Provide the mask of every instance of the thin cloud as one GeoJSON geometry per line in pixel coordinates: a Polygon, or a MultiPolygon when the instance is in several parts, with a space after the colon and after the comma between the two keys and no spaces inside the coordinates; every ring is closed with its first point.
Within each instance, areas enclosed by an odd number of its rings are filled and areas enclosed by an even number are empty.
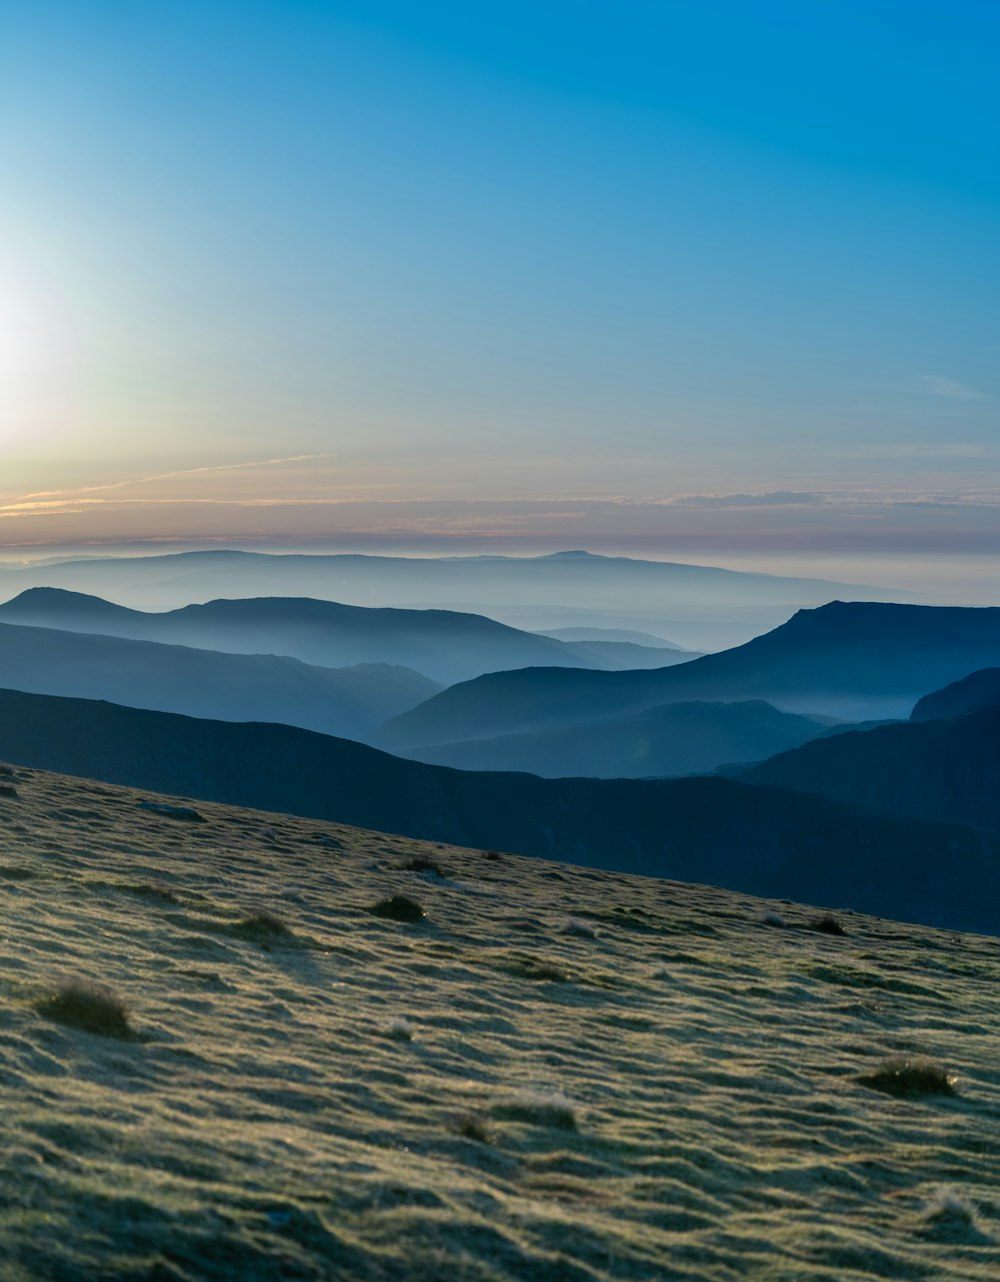
{"type": "Polygon", "coordinates": [[[985,394],[965,384],[958,381],[934,375],[920,375],[919,381],[927,392],[936,397],[959,401],[980,400],[985,399],[985,394]]]}
{"type": "Polygon", "coordinates": [[[178,470],[73,489],[37,492],[20,496],[19,502],[51,498],[62,498],[119,489],[133,486],[215,472],[242,470],[336,457],[332,451],[299,455],[205,466],[178,470]]]}

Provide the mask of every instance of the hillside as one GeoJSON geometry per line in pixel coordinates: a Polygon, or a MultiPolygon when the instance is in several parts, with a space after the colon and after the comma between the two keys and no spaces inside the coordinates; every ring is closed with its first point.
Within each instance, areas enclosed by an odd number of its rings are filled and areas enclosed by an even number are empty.
{"type": "Polygon", "coordinates": [[[348,736],[361,736],[386,718],[425,699],[441,687],[413,670],[376,663],[338,670],[307,665],[295,659],[264,654],[240,655],[93,634],[71,633],[57,629],[0,623],[0,679],[9,687],[37,693],[107,699],[132,706],[240,721],[258,720],[275,721],[348,736]]]}
{"type": "Polygon", "coordinates": [[[10,1282],[322,1282],[551,1282],[709,1282],[753,1276],[815,1282],[932,1278],[937,1282],[987,1282],[1000,1272],[1000,1213],[994,1173],[1000,1142],[1000,1028],[996,942],[841,913],[844,937],[816,932],[817,908],[426,843],[293,818],[199,803],[194,823],[151,808],[172,799],[19,769],[0,801],[1,947],[5,1161],[0,1167],[0,1257],[10,1282]],[[104,985],[129,1008],[125,1040],[98,1036],[42,1013],[67,979],[104,985]],[[915,1056],[956,1077],[953,1094],[896,1098],[872,1087],[887,1058],[915,1056]],[[378,918],[369,909],[392,894],[415,898],[427,915],[411,925],[378,918]]]}
{"type": "Polygon", "coordinates": [[[942,720],[901,723],[864,732],[849,732],[813,741],[739,773],[738,777],[746,782],[785,787],[918,818],[944,821],[1000,830],[1000,707],[987,707],[966,716],[942,720]]]}
{"type": "Polygon", "coordinates": [[[95,703],[0,691],[0,757],[25,765],[205,799],[342,822],[420,838],[566,860],[591,867],[711,883],[751,893],[839,903],[863,911],[960,929],[997,931],[996,903],[1000,898],[1000,836],[877,813],[823,798],[720,778],[665,780],[542,779],[531,775],[460,771],[402,760],[354,743],[286,726],[208,721],[95,703]]]}
{"type": "Polygon", "coordinates": [[[995,667],[977,671],[941,689],[926,695],[917,702],[911,714],[911,721],[923,721],[962,716],[982,708],[1000,706],[1000,668],[995,667]]]}
{"type": "Polygon", "coordinates": [[[535,669],[514,673],[498,673],[452,687],[380,728],[368,741],[389,751],[578,726],[672,702],[763,700],[789,712],[828,714],[851,721],[907,716],[921,695],[980,668],[1000,662],[1000,608],[931,607],[863,602],[835,602],[816,609],[800,611],[785,624],[734,649],[701,657],[675,668],[648,672],[596,673],[535,669]]]}
{"type": "Polygon", "coordinates": [[[49,588],[30,589],[0,607],[0,622],[29,624],[84,633],[90,632],[233,653],[287,655],[313,665],[339,668],[374,662],[412,668],[438,683],[464,681],[483,673],[539,665],[617,670],[635,667],[661,667],[691,659],[690,653],[617,641],[564,641],[517,630],[479,615],[439,610],[375,609],[304,598],[219,599],[158,614],[134,610],[95,597],[49,588]]]}
{"type": "Polygon", "coordinates": [[[827,731],[824,721],[779,711],[761,700],[730,703],[687,702],[652,708],[628,718],[607,719],[581,733],[577,728],[523,735],[514,735],[406,750],[404,755],[414,760],[472,770],[521,770],[547,777],[580,775],[601,778],[676,776],[707,772],[728,763],[758,761],[801,744],[827,731]]]}

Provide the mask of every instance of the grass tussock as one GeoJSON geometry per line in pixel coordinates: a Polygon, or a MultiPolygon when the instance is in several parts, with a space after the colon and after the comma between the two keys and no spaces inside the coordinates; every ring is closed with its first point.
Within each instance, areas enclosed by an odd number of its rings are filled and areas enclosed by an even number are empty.
{"type": "Polygon", "coordinates": [[[596,939],[598,934],[596,926],[591,922],[575,917],[568,917],[561,927],[561,933],[565,935],[582,938],[596,939]]]}
{"type": "Polygon", "coordinates": [[[470,1110],[459,1113],[453,1120],[450,1129],[458,1136],[480,1144],[489,1145],[495,1142],[495,1133],[486,1115],[476,1110],[470,1110]]]}
{"type": "Polygon", "coordinates": [[[414,1034],[414,1025],[408,1020],[403,1017],[396,1017],[387,1021],[382,1027],[385,1036],[400,1042],[412,1042],[414,1034]]]}
{"type": "Polygon", "coordinates": [[[848,933],[839,920],[833,914],[825,914],[810,921],[810,928],[818,932],[833,936],[844,936],[848,933]]]}
{"type": "Polygon", "coordinates": [[[73,980],[65,983],[37,1003],[36,1008],[41,1015],[60,1023],[95,1035],[126,1040],[133,1036],[127,1007],[110,989],[81,980],[73,980]]]}
{"type": "Polygon", "coordinates": [[[421,856],[417,856],[403,862],[400,866],[400,870],[423,874],[427,874],[443,880],[447,878],[447,874],[436,861],[421,856]]]}
{"type": "Polygon", "coordinates": [[[16,786],[11,782],[3,778],[0,782],[0,798],[10,800],[17,800],[19,796],[16,786]]]}
{"type": "Polygon", "coordinates": [[[956,1077],[936,1061],[924,1056],[899,1056],[885,1059],[872,1073],[860,1076],[858,1080],[864,1085],[899,1098],[915,1098],[929,1096],[954,1096],[956,1077]]]}
{"type": "Polygon", "coordinates": [[[413,923],[423,920],[426,915],[422,906],[416,900],[404,895],[394,895],[388,898],[378,901],[368,908],[368,912],[377,917],[404,923],[413,923]]]}
{"type": "Polygon", "coordinates": [[[577,1129],[577,1106],[560,1091],[525,1090],[519,1093],[496,1109],[497,1115],[505,1119],[540,1127],[570,1131],[577,1129]]]}
{"type": "Polygon", "coordinates": [[[293,932],[280,917],[267,911],[262,911],[246,916],[230,928],[230,933],[240,939],[268,948],[278,946],[290,946],[297,942],[293,932]]]}

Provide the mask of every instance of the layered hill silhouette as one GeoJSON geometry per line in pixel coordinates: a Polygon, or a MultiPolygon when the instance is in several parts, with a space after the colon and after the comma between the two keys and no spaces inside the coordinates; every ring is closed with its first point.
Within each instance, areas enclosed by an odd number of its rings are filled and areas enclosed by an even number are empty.
{"type": "Polygon", "coordinates": [[[546,777],[581,776],[608,778],[678,776],[711,771],[726,763],[755,762],[801,744],[827,731],[826,720],[782,712],[763,701],[716,703],[697,701],[656,706],[632,716],[595,723],[582,734],[577,727],[406,750],[410,759],[474,770],[520,770],[546,777]]]}
{"type": "Polygon", "coordinates": [[[137,611],[94,596],[49,588],[30,589],[0,607],[0,621],[103,634],[235,653],[280,654],[325,667],[345,667],[365,663],[384,663],[409,667],[441,683],[466,680],[486,672],[532,666],[568,666],[606,670],[659,667],[691,659],[692,654],[673,648],[654,648],[621,641],[569,641],[523,632],[479,615],[452,611],[369,608],[306,598],[221,599],[160,613],[137,611]]]}
{"type": "Polygon", "coordinates": [[[57,629],[0,623],[0,678],[8,687],[39,693],[107,699],[127,705],[237,721],[276,720],[324,732],[350,736],[361,735],[395,712],[418,703],[441,687],[428,678],[408,668],[381,664],[367,664],[341,669],[312,666],[293,658],[270,655],[237,655],[96,634],[71,633],[57,629]]]}
{"type": "Polygon", "coordinates": [[[913,721],[816,740],[738,773],[739,778],[748,782],[786,787],[919,818],[946,821],[1000,830],[1000,706],[985,707],[961,717],[913,721]]]}
{"type": "Polygon", "coordinates": [[[942,689],[926,695],[917,702],[911,714],[911,721],[935,720],[965,715],[981,708],[1000,706],[1000,666],[976,671],[942,689]]]}
{"type": "Polygon", "coordinates": [[[487,556],[423,558],[364,555],[275,554],[220,550],[151,556],[81,559],[13,569],[0,566],[0,591],[12,595],[29,586],[50,586],[107,596],[144,609],[162,610],[220,597],[290,596],[331,599],[359,605],[429,607],[484,613],[513,625],[538,630],[568,626],[610,626],[652,632],[703,652],[734,644],[783,622],[797,608],[838,598],[877,599],[885,593],[872,588],[682,564],[593,555],[579,550],[534,557],[487,556]]]}
{"type": "Polygon", "coordinates": [[[594,867],[710,883],[756,894],[786,896],[955,928],[996,931],[995,905],[1000,894],[1000,837],[951,825],[929,823],[873,812],[824,798],[718,778],[646,781],[574,779],[546,780],[529,775],[464,772],[397,759],[356,743],[286,726],[208,721],[81,700],[0,691],[0,756],[13,762],[192,798],[246,805],[417,837],[559,859],[594,867]]]}
{"type": "Polygon", "coordinates": [[[674,668],[645,672],[604,673],[539,669],[489,675],[450,688],[383,726],[369,741],[393,751],[500,736],[578,727],[626,715],[671,702],[765,700],[786,711],[825,714],[849,720],[906,717],[923,693],[1000,661],[1000,608],[939,607],[862,602],[835,602],[800,612],[782,626],[737,648],[699,658],[674,668]]]}

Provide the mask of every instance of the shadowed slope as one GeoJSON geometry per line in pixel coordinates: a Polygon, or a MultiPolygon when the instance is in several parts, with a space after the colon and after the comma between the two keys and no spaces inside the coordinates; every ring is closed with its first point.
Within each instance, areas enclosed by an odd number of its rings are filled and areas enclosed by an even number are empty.
{"type": "Polygon", "coordinates": [[[561,859],[592,866],[709,882],[757,893],[842,903],[859,909],[963,928],[997,929],[994,904],[1000,896],[1000,838],[861,810],[821,798],[716,778],[647,781],[574,779],[546,780],[529,775],[465,772],[400,760],[358,744],[285,726],[212,722],[82,701],[0,692],[0,756],[26,764],[184,795],[340,821],[419,837],[561,859]]]}
{"type": "Polygon", "coordinates": [[[416,760],[474,770],[521,770],[547,777],[582,775],[602,778],[679,776],[710,771],[726,763],[757,761],[806,742],[827,730],[824,721],[783,712],[761,701],[720,704],[700,702],[670,704],[646,710],[631,718],[611,719],[587,728],[586,733],[574,728],[406,750],[404,755],[416,760]]]}
{"type": "Polygon", "coordinates": [[[728,892],[447,847],[283,816],[199,803],[200,824],[181,824],[140,806],[148,794],[18,768],[18,802],[0,806],[0,1011],[5,1159],[0,1165],[0,1256],[5,1282],[609,1282],[734,1280],[992,1282],[1000,1270],[1000,1219],[994,1170],[1000,1141],[1000,1027],[996,941],[841,914],[845,937],[817,932],[818,908],[764,902],[728,892]],[[40,1011],[68,975],[100,983],[128,1009],[129,1040],[114,1040],[56,1022],[40,1011]],[[417,900],[426,915],[410,924],[375,917],[371,906],[397,897],[417,900]],[[912,1082],[951,1092],[894,1099],[882,1091],[912,1082]],[[263,934],[246,928],[263,920],[282,925],[263,934]]]}
{"type": "Polygon", "coordinates": [[[926,695],[917,702],[911,715],[911,721],[923,721],[962,716],[985,707],[1000,707],[1000,668],[990,668],[974,672],[942,689],[926,695]]]}
{"type": "Polygon", "coordinates": [[[375,664],[340,670],[311,666],[292,658],[269,655],[238,655],[108,636],[0,623],[0,680],[8,686],[38,693],[108,699],[133,706],[234,720],[274,720],[349,736],[362,735],[394,710],[413,705],[440,687],[411,669],[375,664]]]}
{"type": "Polygon", "coordinates": [[[849,732],[817,740],[739,773],[746,782],[783,786],[915,817],[1000,829],[1000,706],[946,720],[902,723],[862,732],[849,732]]]}
{"type": "Polygon", "coordinates": [[[705,656],[669,670],[618,673],[558,672],[542,669],[493,674],[451,688],[381,728],[369,741],[391,750],[559,728],[641,711],[658,704],[695,700],[728,701],[762,699],[788,711],[825,713],[853,720],[906,716],[924,692],[1000,659],[1000,608],[962,608],[835,602],[817,609],[800,611],[784,625],[735,649],[705,656]]]}

